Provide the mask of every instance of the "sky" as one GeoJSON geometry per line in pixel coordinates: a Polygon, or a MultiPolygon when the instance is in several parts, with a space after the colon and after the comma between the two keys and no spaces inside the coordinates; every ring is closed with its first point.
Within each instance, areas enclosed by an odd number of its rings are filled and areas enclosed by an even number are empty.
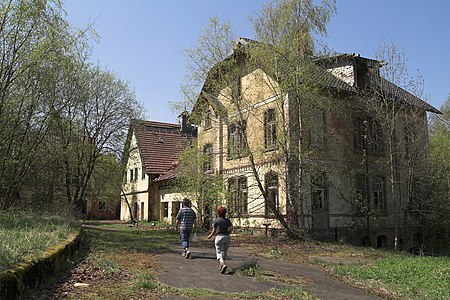
{"type": "MultiPolygon", "coordinates": [[[[135,91],[138,100],[143,104],[147,120],[175,123],[178,113],[172,112],[169,103],[183,100],[181,89],[186,73],[186,49],[193,48],[207,26],[210,18],[214,16],[230,23],[235,36],[253,38],[253,30],[248,16],[255,16],[267,1],[257,0],[64,0],[64,8],[67,14],[67,19],[74,27],[83,28],[92,23],[100,39],[93,46],[91,61],[112,71],[135,91]]],[[[450,0],[337,0],[337,13],[332,17],[325,40],[329,48],[338,53],[355,53],[367,58],[375,58],[375,50],[384,42],[393,42],[399,47],[405,50],[408,60],[408,69],[413,76],[418,69],[424,78],[426,101],[438,109],[450,95],[450,0]]]]}

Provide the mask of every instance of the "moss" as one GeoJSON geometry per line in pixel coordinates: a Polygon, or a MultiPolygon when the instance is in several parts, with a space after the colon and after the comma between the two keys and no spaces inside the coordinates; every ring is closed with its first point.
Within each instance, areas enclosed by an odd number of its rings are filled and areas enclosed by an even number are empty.
{"type": "Polygon", "coordinates": [[[67,257],[72,257],[80,245],[83,237],[83,232],[81,231],[76,235],[71,235],[66,241],[66,243],[59,244],[48,249],[41,258],[35,260],[27,259],[23,262],[18,264],[13,270],[9,270],[5,272],[0,273],[0,299],[15,299],[20,298],[25,287],[34,288],[45,278],[50,274],[61,270],[67,257]]]}

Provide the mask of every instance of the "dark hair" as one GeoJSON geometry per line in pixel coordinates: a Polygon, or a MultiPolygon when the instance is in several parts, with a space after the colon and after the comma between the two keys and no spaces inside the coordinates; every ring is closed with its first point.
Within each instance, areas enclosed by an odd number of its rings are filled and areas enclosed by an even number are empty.
{"type": "Polygon", "coordinates": [[[218,216],[222,218],[225,218],[227,210],[225,206],[222,205],[218,207],[218,216]]]}
{"type": "Polygon", "coordinates": [[[182,202],[183,207],[190,207],[191,202],[188,198],[184,198],[182,202]]]}

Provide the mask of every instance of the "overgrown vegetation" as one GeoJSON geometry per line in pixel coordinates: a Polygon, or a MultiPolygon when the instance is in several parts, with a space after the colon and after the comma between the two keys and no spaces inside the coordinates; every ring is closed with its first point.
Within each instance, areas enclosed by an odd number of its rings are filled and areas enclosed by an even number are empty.
{"type": "Polygon", "coordinates": [[[69,219],[62,217],[39,214],[40,215],[14,211],[0,211],[0,239],[1,243],[0,252],[0,270],[11,267],[25,259],[34,259],[42,256],[45,251],[54,246],[65,241],[70,237],[78,233],[80,224],[74,220],[69,219]]]}
{"type": "Polygon", "coordinates": [[[356,281],[361,283],[365,286],[388,290],[394,295],[406,297],[409,299],[447,299],[450,294],[450,257],[427,257],[405,256],[395,256],[376,260],[367,264],[359,265],[348,265],[336,264],[331,267],[338,276],[346,278],[350,277],[352,281],[356,281]]]}
{"type": "MultiPolygon", "coordinates": [[[[297,242],[286,240],[272,239],[272,242],[262,241],[249,248],[256,253],[262,253],[265,257],[273,259],[280,259],[300,263],[312,263],[325,268],[346,283],[394,299],[447,299],[450,292],[450,257],[431,257],[415,256],[405,252],[381,250],[371,248],[357,247],[344,244],[311,242],[297,242]]],[[[246,236],[247,246],[252,245],[246,236]]]]}

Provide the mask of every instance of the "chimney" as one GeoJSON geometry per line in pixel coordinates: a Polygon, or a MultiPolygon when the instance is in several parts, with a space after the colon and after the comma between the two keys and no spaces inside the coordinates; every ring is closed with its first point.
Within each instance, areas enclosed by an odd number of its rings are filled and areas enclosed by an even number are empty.
{"type": "Polygon", "coordinates": [[[185,109],[178,117],[178,124],[181,125],[180,131],[185,133],[190,132],[192,131],[191,127],[189,123],[189,114],[185,109]]]}

